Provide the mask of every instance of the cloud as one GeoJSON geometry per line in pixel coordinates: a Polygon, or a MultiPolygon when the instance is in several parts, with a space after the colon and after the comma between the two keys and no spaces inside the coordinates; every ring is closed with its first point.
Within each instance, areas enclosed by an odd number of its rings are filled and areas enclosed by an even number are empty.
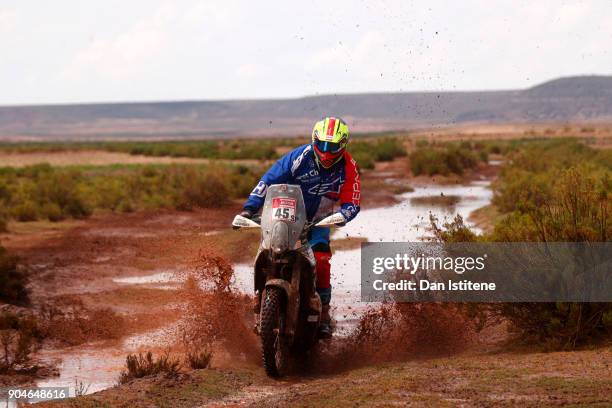
{"type": "Polygon", "coordinates": [[[15,28],[17,24],[18,16],[17,12],[10,10],[0,10],[0,33],[7,33],[11,31],[15,28]]]}
{"type": "Polygon", "coordinates": [[[494,89],[524,87],[562,75],[611,72],[612,52],[608,46],[612,39],[612,6],[608,0],[585,2],[544,0],[535,2],[505,0],[494,3],[474,0],[455,4],[438,0],[408,2],[397,0],[369,3],[344,1],[330,9],[324,1],[293,4],[281,1],[257,3],[240,0],[141,0],[129,2],[94,0],[88,8],[54,2],[44,6],[32,1],[15,2],[14,7],[0,6],[0,42],[4,43],[0,78],[1,100],[6,103],[52,101],[142,100],[257,97],[283,97],[323,93],[381,91],[494,89]]]}
{"type": "Polygon", "coordinates": [[[236,71],[237,77],[245,79],[251,79],[255,78],[259,76],[264,72],[264,68],[261,64],[255,63],[248,63],[246,64],[240,65],[236,71]]]}
{"type": "Polygon", "coordinates": [[[193,5],[192,7],[186,9],[185,18],[184,18],[187,23],[205,23],[212,26],[219,27],[232,27],[237,23],[237,19],[242,16],[242,8],[236,2],[231,0],[223,2],[223,5],[213,3],[209,0],[201,0],[193,5]]]}
{"type": "Polygon", "coordinates": [[[66,79],[82,79],[88,77],[93,73],[101,77],[116,80],[125,80],[138,76],[150,68],[150,64],[161,55],[169,43],[169,26],[177,15],[175,8],[169,3],[165,3],[152,14],[141,20],[128,30],[109,38],[96,39],[75,55],[62,73],[62,77],[66,79]]]}

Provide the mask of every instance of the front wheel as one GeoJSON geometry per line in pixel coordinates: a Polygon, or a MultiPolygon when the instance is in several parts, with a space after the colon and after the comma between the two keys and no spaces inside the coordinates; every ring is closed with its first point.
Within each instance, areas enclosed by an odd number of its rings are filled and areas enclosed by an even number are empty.
{"type": "Polygon", "coordinates": [[[284,336],[285,311],[283,307],[283,294],[279,288],[273,287],[268,287],[265,291],[265,297],[262,302],[260,331],[262,346],[262,353],[263,363],[267,374],[272,377],[280,377],[284,375],[289,357],[288,355],[289,351],[284,336]]]}

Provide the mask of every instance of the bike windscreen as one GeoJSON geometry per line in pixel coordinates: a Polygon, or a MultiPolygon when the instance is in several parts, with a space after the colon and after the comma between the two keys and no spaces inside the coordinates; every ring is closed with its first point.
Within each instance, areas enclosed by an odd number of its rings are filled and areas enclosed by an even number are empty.
{"type": "Polygon", "coordinates": [[[270,185],[267,191],[261,218],[262,238],[262,246],[266,249],[272,249],[273,243],[276,248],[276,252],[294,247],[296,241],[299,239],[306,222],[306,212],[303,198],[301,188],[296,185],[279,184],[279,185],[270,185]],[[282,226],[274,227],[279,223],[286,224],[282,226]]]}

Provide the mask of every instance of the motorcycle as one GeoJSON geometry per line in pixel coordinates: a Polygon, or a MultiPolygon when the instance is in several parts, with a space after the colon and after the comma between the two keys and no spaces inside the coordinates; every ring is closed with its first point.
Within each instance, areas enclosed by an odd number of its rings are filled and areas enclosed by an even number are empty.
{"type": "Polygon", "coordinates": [[[255,304],[255,329],[261,339],[263,363],[267,374],[272,377],[280,377],[286,374],[290,358],[303,355],[317,342],[317,336],[321,315],[322,304],[316,289],[316,263],[314,254],[308,242],[308,233],[314,226],[328,226],[344,224],[345,220],[342,214],[335,213],[319,220],[308,222],[301,188],[296,185],[279,184],[269,186],[260,218],[248,218],[238,215],[234,218],[232,225],[234,229],[247,228],[261,228],[261,243],[255,259],[254,274],[255,304]]]}

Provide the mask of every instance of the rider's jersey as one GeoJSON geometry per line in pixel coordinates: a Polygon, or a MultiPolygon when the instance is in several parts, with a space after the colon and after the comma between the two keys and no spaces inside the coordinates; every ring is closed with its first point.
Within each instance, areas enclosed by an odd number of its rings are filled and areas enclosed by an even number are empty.
{"type": "Polygon", "coordinates": [[[331,214],[335,202],[340,202],[340,211],[348,222],[356,216],[360,209],[360,180],[356,162],[345,150],[342,160],[327,169],[317,164],[311,144],[307,144],[297,148],[283,156],[266,172],[245,203],[244,208],[257,212],[263,205],[268,186],[275,184],[292,184],[301,186],[308,219],[312,220],[315,216],[331,214]]]}

